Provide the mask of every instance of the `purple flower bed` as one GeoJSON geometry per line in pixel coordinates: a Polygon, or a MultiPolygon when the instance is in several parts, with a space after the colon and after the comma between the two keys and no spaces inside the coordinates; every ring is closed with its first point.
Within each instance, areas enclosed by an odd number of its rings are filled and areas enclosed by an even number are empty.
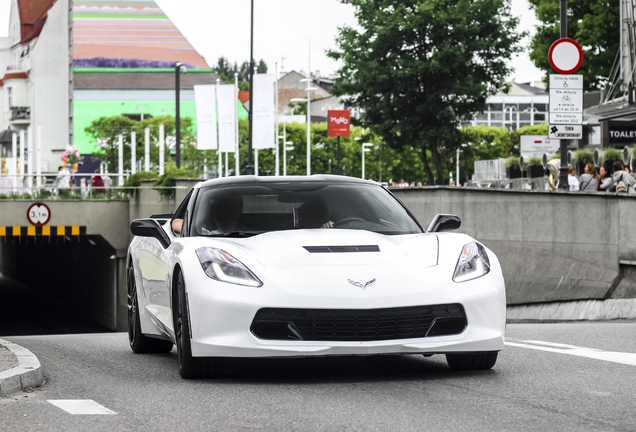
{"type": "MultiPolygon", "coordinates": [[[[174,67],[174,62],[169,61],[134,59],[113,58],[95,57],[94,58],[84,59],[73,59],[73,67],[111,68],[170,68],[174,67]]],[[[196,68],[196,66],[188,63],[183,63],[183,65],[190,69],[196,68]]]]}

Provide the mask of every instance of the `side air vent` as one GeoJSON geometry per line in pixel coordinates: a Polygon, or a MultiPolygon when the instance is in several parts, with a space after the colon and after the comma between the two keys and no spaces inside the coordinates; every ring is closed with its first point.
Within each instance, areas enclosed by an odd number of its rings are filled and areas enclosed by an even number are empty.
{"type": "Polygon", "coordinates": [[[311,253],[340,253],[363,252],[380,252],[379,246],[375,245],[359,245],[357,246],[303,246],[307,251],[311,253]]]}

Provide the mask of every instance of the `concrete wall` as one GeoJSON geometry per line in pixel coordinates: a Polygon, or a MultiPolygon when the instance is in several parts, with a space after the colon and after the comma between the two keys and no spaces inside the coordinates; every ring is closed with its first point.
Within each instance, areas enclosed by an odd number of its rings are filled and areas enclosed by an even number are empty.
{"type": "Polygon", "coordinates": [[[396,189],[391,191],[406,205],[425,229],[437,212],[457,214],[463,221],[459,231],[471,235],[494,251],[501,262],[505,277],[509,304],[517,304],[569,300],[603,299],[616,295],[625,298],[636,294],[636,280],[632,279],[632,268],[628,265],[621,265],[620,261],[636,261],[636,232],[632,229],[636,206],[636,199],[624,196],[570,193],[554,193],[527,191],[510,191],[479,189],[426,188],[422,189],[396,189]]]}

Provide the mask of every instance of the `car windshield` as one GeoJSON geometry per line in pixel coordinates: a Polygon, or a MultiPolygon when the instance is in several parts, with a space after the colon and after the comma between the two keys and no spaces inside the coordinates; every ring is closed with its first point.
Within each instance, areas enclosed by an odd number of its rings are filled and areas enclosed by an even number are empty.
{"type": "Polygon", "coordinates": [[[220,186],[202,187],[197,197],[192,220],[191,235],[208,236],[245,237],[272,231],[307,229],[348,229],[365,230],[390,235],[421,233],[422,229],[392,195],[382,187],[370,184],[351,184],[320,182],[283,182],[260,184],[244,184],[233,186],[220,186]]]}

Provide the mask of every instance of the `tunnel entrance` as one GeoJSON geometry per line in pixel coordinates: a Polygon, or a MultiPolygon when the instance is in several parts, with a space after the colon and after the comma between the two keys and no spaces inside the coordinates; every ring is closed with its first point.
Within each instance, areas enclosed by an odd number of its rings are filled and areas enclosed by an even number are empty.
{"type": "Polygon", "coordinates": [[[117,267],[116,250],[100,235],[62,235],[45,237],[5,237],[0,244],[0,336],[104,332],[115,330],[117,314],[117,267]]]}

